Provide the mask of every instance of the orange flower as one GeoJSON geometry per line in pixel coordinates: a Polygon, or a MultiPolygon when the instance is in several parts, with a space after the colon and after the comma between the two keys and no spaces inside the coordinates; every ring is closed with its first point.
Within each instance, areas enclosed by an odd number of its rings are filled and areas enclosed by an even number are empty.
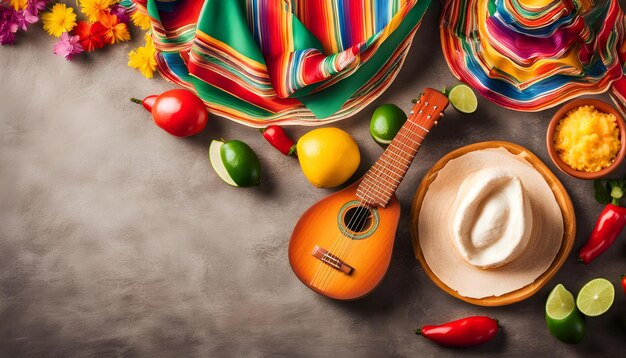
{"type": "Polygon", "coordinates": [[[118,42],[122,42],[130,40],[130,34],[126,24],[119,21],[116,15],[108,14],[103,14],[99,23],[103,26],[103,31],[96,33],[99,36],[104,37],[105,41],[110,44],[114,44],[118,42]]]}
{"type": "Polygon", "coordinates": [[[79,21],[74,31],[76,35],[78,35],[81,46],[83,47],[85,51],[90,52],[103,47],[105,42],[103,35],[106,31],[103,25],[99,23],[95,23],[91,24],[84,21],[79,21]]]}

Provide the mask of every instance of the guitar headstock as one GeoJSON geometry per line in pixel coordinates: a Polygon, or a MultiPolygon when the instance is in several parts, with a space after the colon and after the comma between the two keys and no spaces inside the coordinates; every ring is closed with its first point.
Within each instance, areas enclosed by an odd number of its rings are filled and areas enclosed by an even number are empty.
{"type": "Polygon", "coordinates": [[[438,123],[438,120],[444,116],[443,112],[448,105],[448,99],[442,92],[430,88],[426,88],[417,101],[409,114],[409,120],[414,121],[426,129],[429,130],[438,123]]]}

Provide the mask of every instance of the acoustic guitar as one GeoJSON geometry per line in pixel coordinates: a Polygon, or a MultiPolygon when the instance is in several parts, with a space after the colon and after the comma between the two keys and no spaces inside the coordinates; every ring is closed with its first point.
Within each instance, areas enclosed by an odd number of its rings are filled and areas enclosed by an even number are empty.
{"type": "Polygon", "coordinates": [[[391,258],[397,226],[400,215],[400,205],[396,197],[395,192],[427,134],[442,116],[449,100],[439,91],[427,88],[418,100],[403,126],[379,159],[365,175],[352,185],[317,202],[304,213],[294,228],[289,245],[289,260],[293,271],[304,284],[319,294],[333,299],[350,300],[361,298],[375,289],[385,275],[391,258]]]}

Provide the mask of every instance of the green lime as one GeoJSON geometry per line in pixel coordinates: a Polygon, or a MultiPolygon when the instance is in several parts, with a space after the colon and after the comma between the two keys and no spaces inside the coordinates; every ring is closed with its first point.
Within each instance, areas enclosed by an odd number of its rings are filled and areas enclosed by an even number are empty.
{"type": "Polygon", "coordinates": [[[578,294],[576,301],[576,305],[581,312],[587,316],[598,316],[608,311],[614,302],[615,292],[613,284],[609,281],[603,278],[597,278],[590,281],[582,287],[578,294]]]}
{"type": "Polygon", "coordinates": [[[447,93],[448,98],[453,107],[459,111],[463,113],[472,113],[476,111],[478,104],[477,98],[472,89],[464,84],[459,84],[450,89],[447,93]]]}
{"type": "Polygon", "coordinates": [[[585,328],[584,318],[576,308],[574,297],[562,284],[558,284],[551,292],[546,302],[545,311],[545,317],[548,328],[551,334],[558,339],[566,343],[574,344],[579,342],[584,338],[585,328]]]}
{"type": "Polygon", "coordinates": [[[253,150],[246,144],[238,140],[234,140],[224,143],[223,141],[213,140],[210,145],[209,152],[209,157],[213,168],[222,180],[230,185],[238,187],[247,187],[259,185],[261,172],[259,159],[253,150]]]}
{"type": "Polygon", "coordinates": [[[370,123],[370,132],[373,139],[380,145],[385,146],[391,142],[407,120],[406,114],[397,106],[393,104],[384,104],[380,106],[373,112],[370,123]]]}

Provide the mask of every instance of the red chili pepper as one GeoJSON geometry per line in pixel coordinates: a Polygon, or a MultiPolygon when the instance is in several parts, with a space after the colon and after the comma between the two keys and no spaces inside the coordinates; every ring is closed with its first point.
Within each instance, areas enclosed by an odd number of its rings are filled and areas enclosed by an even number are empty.
{"type": "Polygon", "coordinates": [[[623,287],[625,295],[626,295],[626,275],[620,275],[621,283],[623,287]]]}
{"type": "Polygon", "coordinates": [[[498,320],[484,316],[472,316],[439,325],[428,325],[416,330],[415,333],[423,336],[441,345],[453,347],[470,347],[485,343],[493,338],[497,334],[498,328],[498,320]]]}
{"type": "Polygon", "coordinates": [[[606,250],[615,241],[617,237],[626,225],[626,208],[611,204],[607,204],[600,216],[594,228],[588,241],[580,250],[578,255],[579,261],[588,264],[606,250]]]}
{"type": "Polygon", "coordinates": [[[277,149],[282,153],[286,155],[293,156],[297,156],[296,149],[296,145],[292,139],[288,137],[283,128],[279,126],[275,125],[272,125],[260,130],[264,137],[271,145],[277,149]]]}

